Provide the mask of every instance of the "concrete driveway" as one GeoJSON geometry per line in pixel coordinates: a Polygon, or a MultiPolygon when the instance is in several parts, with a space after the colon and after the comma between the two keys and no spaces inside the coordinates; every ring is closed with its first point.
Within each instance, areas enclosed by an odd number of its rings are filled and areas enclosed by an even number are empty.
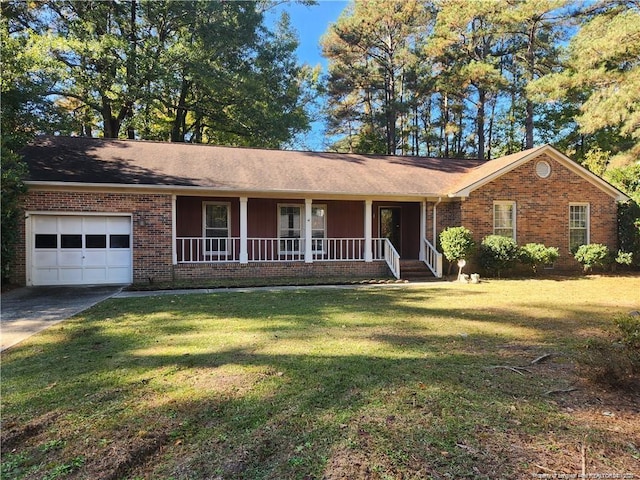
{"type": "Polygon", "coordinates": [[[1,351],[20,342],[34,334],[85,310],[90,307],[122,291],[123,286],[66,286],[64,287],[26,287],[13,290],[1,295],[0,324],[1,351]]]}

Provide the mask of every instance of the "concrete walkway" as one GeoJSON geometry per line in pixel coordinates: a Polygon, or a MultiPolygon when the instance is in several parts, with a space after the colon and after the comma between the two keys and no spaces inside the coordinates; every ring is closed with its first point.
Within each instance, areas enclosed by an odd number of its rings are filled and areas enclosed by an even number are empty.
{"type": "Polygon", "coordinates": [[[13,290],[2,294],[0,298],[0,327],[1,351],[14,345],[34,334],[71,317],[116,294],[122,290],[123,286],[66,286],[64,287],[26,287],[13,290]]]}

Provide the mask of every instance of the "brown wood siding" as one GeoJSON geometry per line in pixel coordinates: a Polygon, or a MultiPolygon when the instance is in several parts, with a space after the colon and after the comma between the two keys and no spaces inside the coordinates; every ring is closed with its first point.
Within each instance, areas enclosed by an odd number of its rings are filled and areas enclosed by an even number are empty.
{"type": "Polygon", "coordinates": [[[231,229],[230,236],[235,237],[239,237],[239,199],[235,198],[215,197],[194,197],[178,196],[176,199],[176,237],[200,237],[203,233],[202,214],[203,203],[208,202],[230,203],[230,211],[231,229]]]}
{"type": "Polygon", "coordinates": [[[364,214],[365,206],[364,202],[354,201],[325,201],[319,200],[313,202],[319,204],[323,204],[327,206],[327,230],[326,234],[328,238],[364,238],[364,214]]]}
{"type": "Polygon", "coordinates": [[[299,205],[300,201],[290,201],[274,199],[262,199],[250,198],[248,201],[247,213],[248,231],[248,238],[275,238],[278,236],[277,227],[277,205],[280,203],[295,203],[299,205]]]}

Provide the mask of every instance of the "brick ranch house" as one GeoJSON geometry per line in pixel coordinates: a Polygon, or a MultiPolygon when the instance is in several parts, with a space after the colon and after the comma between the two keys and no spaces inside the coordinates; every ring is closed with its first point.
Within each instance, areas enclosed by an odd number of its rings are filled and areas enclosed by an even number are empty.
{"type": "Polygon", "coordinates": [[[29,169],[28,192],[24,201],[25,214],[13,281],[26,285],[115,284],[141,283],[181,279],[315,276],[402,277],[406,260],[418,262],[438,277],[443,275],[442,256],[436,249],[438,234],[446,227],[463,225],[472,231],[477,241],[494,232],[513,237],[518,243],[539,242],[561,249],[556,268],[569,269],[578,267],[570,252],[572,245],[600,242],[616,249],[617,202],[627,200],[624,194],[548,145],[489,161],[303,152],[138,141],[61,137],[40,137],[22,151],[29,169]]]}

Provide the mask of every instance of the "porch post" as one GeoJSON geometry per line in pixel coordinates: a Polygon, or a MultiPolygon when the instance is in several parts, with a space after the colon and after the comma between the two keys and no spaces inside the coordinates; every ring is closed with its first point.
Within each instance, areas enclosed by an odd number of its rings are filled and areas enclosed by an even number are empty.
{"type": "Polygon", "coordinates": [[[434,248],[437,244],[437,205],[441,203],[442,199],[443,198],[439,197],[437,202],[433,204],[433,242],[434,248]]]}
{"type": "Polygon", "coordinates": [[[241,264],[248,264],[248,244],[247,213],[248,197],[240,197],[240,245],[239,260],[241,264]]]}
{"type": "Polygon", "coordinates": [[[420,234],[419,243],[420,247],[419,254],[419,258],[422,262],[426,260],[426,254],[425,247],[424,238],[426,238],[426,218],[427,214],[426,207],[426,201],[423,200],[420,205],[420,234]]]}
{"type": "Polygon", "coordinates": [[[365,245],[364,248],[364,258],[365,262],[373,262],[372,243],[372,200],[365,200],[364,228],[365,245]]]}
{"type": "Polygon", "coordinates": [[[305,263],[313,263],[312,235],[312,199],[305,199],[305,226],[304,231],[305,237],[304,247],[305,245],[304,257],[305,263]]]}
{"type": "Polygon", "coordinates": [[[177,196],[173,193],[171,201],[171,227],[172,245],[171,249],[172,253],[172,261],[173,265],[177,265],[177,226],[177,196]]]}

